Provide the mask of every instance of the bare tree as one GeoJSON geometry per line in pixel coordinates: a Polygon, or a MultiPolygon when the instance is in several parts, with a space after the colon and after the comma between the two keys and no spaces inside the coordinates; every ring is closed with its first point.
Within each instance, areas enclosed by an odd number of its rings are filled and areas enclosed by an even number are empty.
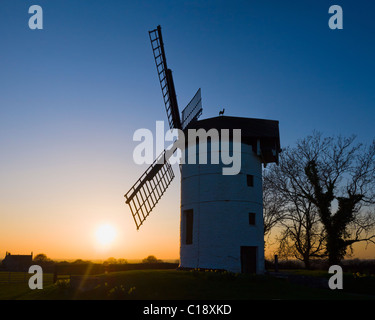
{"type": "Polygon", "coordinates": [[[296,199],[296,202],[290,205],[288,213],[281,223],[282,227],[281,232],[278,237],[279,245],[278,254],[282,257],[293,257],[303,262],[306,269],[310,269],[311,265],[311,259],[317,258],[321,258],[325,256],[325,245],[324,247],[325,238],[322,226],[319,221],[319,216],[315,207],[313,204],[305,199],[296,199]]]}
{"type": "Polygon", "coordinates": [[[330,265],[339,263],[353,243],[363,241],[375,243],[375,235],[374,231],[375,219],[370,213],[375,203],[375,139],[369,147],[354,143],[355,136],[347,138],[339,137],[322,140],[320,134],[314,134],[301,142],[296,146],[300,151],[305,151],[307,155],[314,151],[312,146],[321,146],[324,151],[312,157],[306,157],[305,173],[313,189],[313,193],[307,193],[303,190],[305,197],[315,204],[318,210],[320,218],[326,232],[326,247],[330,265]],[[337,209],[333,208],[334,201],[337,201],[337,209]]]}
{"type": "Polygon", "coordinates": [[[268,236],[273,228],[282,222],[286,214],[286,204],[287,202],[281,193],[277,190],[272,182],[272,165],[271,169],[263,169],[263,211],[264,233],[264,237],[268,236]]]}
{"type": "Polygon", "coordinates": [[[266,178],[272,192],[277,192],[284,198],[283,209],[289,213],[282,218],[283,232],[280,238],[280,248],[289,253],[304,260],[308,257],[321,256],[325,252],[331,264],[337,264],[345,255],[353,243],[364,241],[368,243],[375,243],[375,216],[374,212],[375,196],[375,141],[368,147],[355,143],[355,137],[329,137],[323,138],[320,133],[315,132],[310,136],[297,142],[296,147],[284,149],[280,157],[280,165],[273,167],[266,178]]]}
{"type": "Polygon", "coordinates": [[[311,259],[324,256],[324,236],[317,212],[316,207],[307,199],[301,196],[299,190],[299,185],[303,185],[308,188],[308,182],[306,177],[300,174],[297,185],[294,180],[303,170],[298,161],[291,152],[290,148],[286,148],[280,156],[280,166],[270,166],[264,177],[264,193],[266,201],[266,206],[274,210],[264,210],[265,219],[272,221],[279,226],[280,231],[276,239],[279,243],[279,247],[277,251],[278,255],[285,258],[292,257],[304,262],[306,268],[310,268],[311,263],[311,259]],[[273,216],[269,212],[274,212],[273,216]]]}

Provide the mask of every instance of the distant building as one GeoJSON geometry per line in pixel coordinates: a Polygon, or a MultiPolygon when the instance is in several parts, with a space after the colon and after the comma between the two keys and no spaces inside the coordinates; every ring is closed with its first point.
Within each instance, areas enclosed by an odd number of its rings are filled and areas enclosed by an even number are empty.
{"type": "Polygon", "coordinates": [[[22,272],[28,271],[29,268],[32,264],[33,257],[33,253],[30,254],[32,255],[12,255],[11,253],[7,252],[5,257],[2,261],[2,268],[8,271],[24,271],[22,272]]]}

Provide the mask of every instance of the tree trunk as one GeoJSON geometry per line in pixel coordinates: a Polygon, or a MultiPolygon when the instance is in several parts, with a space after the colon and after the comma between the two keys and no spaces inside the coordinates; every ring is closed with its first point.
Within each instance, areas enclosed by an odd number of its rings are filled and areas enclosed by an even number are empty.
{"type": "Polygon", "coordinates": [[[311,269],[311,265],[309,256],[305,256],[303,261],[305,266],[305,269],[309,270],[311,269]]]}

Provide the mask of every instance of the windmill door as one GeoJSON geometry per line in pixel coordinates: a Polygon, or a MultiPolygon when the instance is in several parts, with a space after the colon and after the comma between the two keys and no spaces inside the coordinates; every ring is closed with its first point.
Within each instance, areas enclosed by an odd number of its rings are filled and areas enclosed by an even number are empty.
{"type": "Polygon", "coordinates": [[[255,246],[241,246],[241,272],[244,273],[256,273],[256,265],[257,251],[257,247],[255,246]]]}

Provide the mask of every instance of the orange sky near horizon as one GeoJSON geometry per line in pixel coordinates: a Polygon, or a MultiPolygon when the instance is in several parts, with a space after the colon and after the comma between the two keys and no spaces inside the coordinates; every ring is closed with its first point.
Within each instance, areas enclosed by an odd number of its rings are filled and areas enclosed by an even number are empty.
{"type": "MultiPolygon", "coordinates": [[[[94,178],[91,173],[96,168],[91,168],[86,171],[62,170],[63,175],[52,174],[53,169],[44,169],[44,172],[35,172],[35,176],[40,174],[37,185],[32,188],[28,179],[21,179],[1,190],[2,216],[0,227],[0,260],[5,256],[6,251],[16,254],[43,253],[54,260],[105,260],[110,257],[128,259],[141,259],[153,254],[159,259],[179,259],[179,226],[180,176],[178,166],[173,166],[176,177],[163,197],[137,232],[129,207],[125,203],[123,195],[143,171],[143,167],[133,165],[120,172],[115,172],[110,168],[106,171],[99,171],[94,178]],[[95,234],[98,228],[104,224],[114,226],[116,233],[113,242],[105,247],[101,246],[95,234]],[[67,187],[67,182],[61,184],[62,180],[75,181],[67,187]]],[[[369,244],[366,250],[365,243],[354,244],[354,255],[350,258],[371,259],[375,257],[375,244],[369,244]]],[[[276,244],[266,246],[265,258],[272,260],[276,244]]],[[[20,172],[24,174],[30,176],[31,172],[20,172]]]]}
{"type": "Polygon", "coordinates": [[[4,256],[6,251],[16,254],[45,253],[50,259],[65,259],[104,260],[110,257],[129,259],[141,259],[153,254],[160,259],[177,259],[179,255],[179,174],[178,169],[174,168],[176,176],[170,187],[138,232],[128,207],[123,196],[144,170],[143,166],[133,165],[130,169],[125,166],[122,172],[117,172],[109,167],[107,171],[92,168],[85,170],[57,170],[59,174],[53,172],[56,168],[46,168],[37,172],[32,172],[24,168],[25,172],[19,172],[19,176],[30,177],[32,179],[7,179],[12,182],[2,189],[0,185],[0,196],[2,216],[0,227],[0,259],[4,256]],[[116,230],[116,236],[112,244],[103,249],[95,237],[96,229],[104,224],[112,225],[116,230]],[[91,172],[96,172],[94,177],[91,172]]]}

